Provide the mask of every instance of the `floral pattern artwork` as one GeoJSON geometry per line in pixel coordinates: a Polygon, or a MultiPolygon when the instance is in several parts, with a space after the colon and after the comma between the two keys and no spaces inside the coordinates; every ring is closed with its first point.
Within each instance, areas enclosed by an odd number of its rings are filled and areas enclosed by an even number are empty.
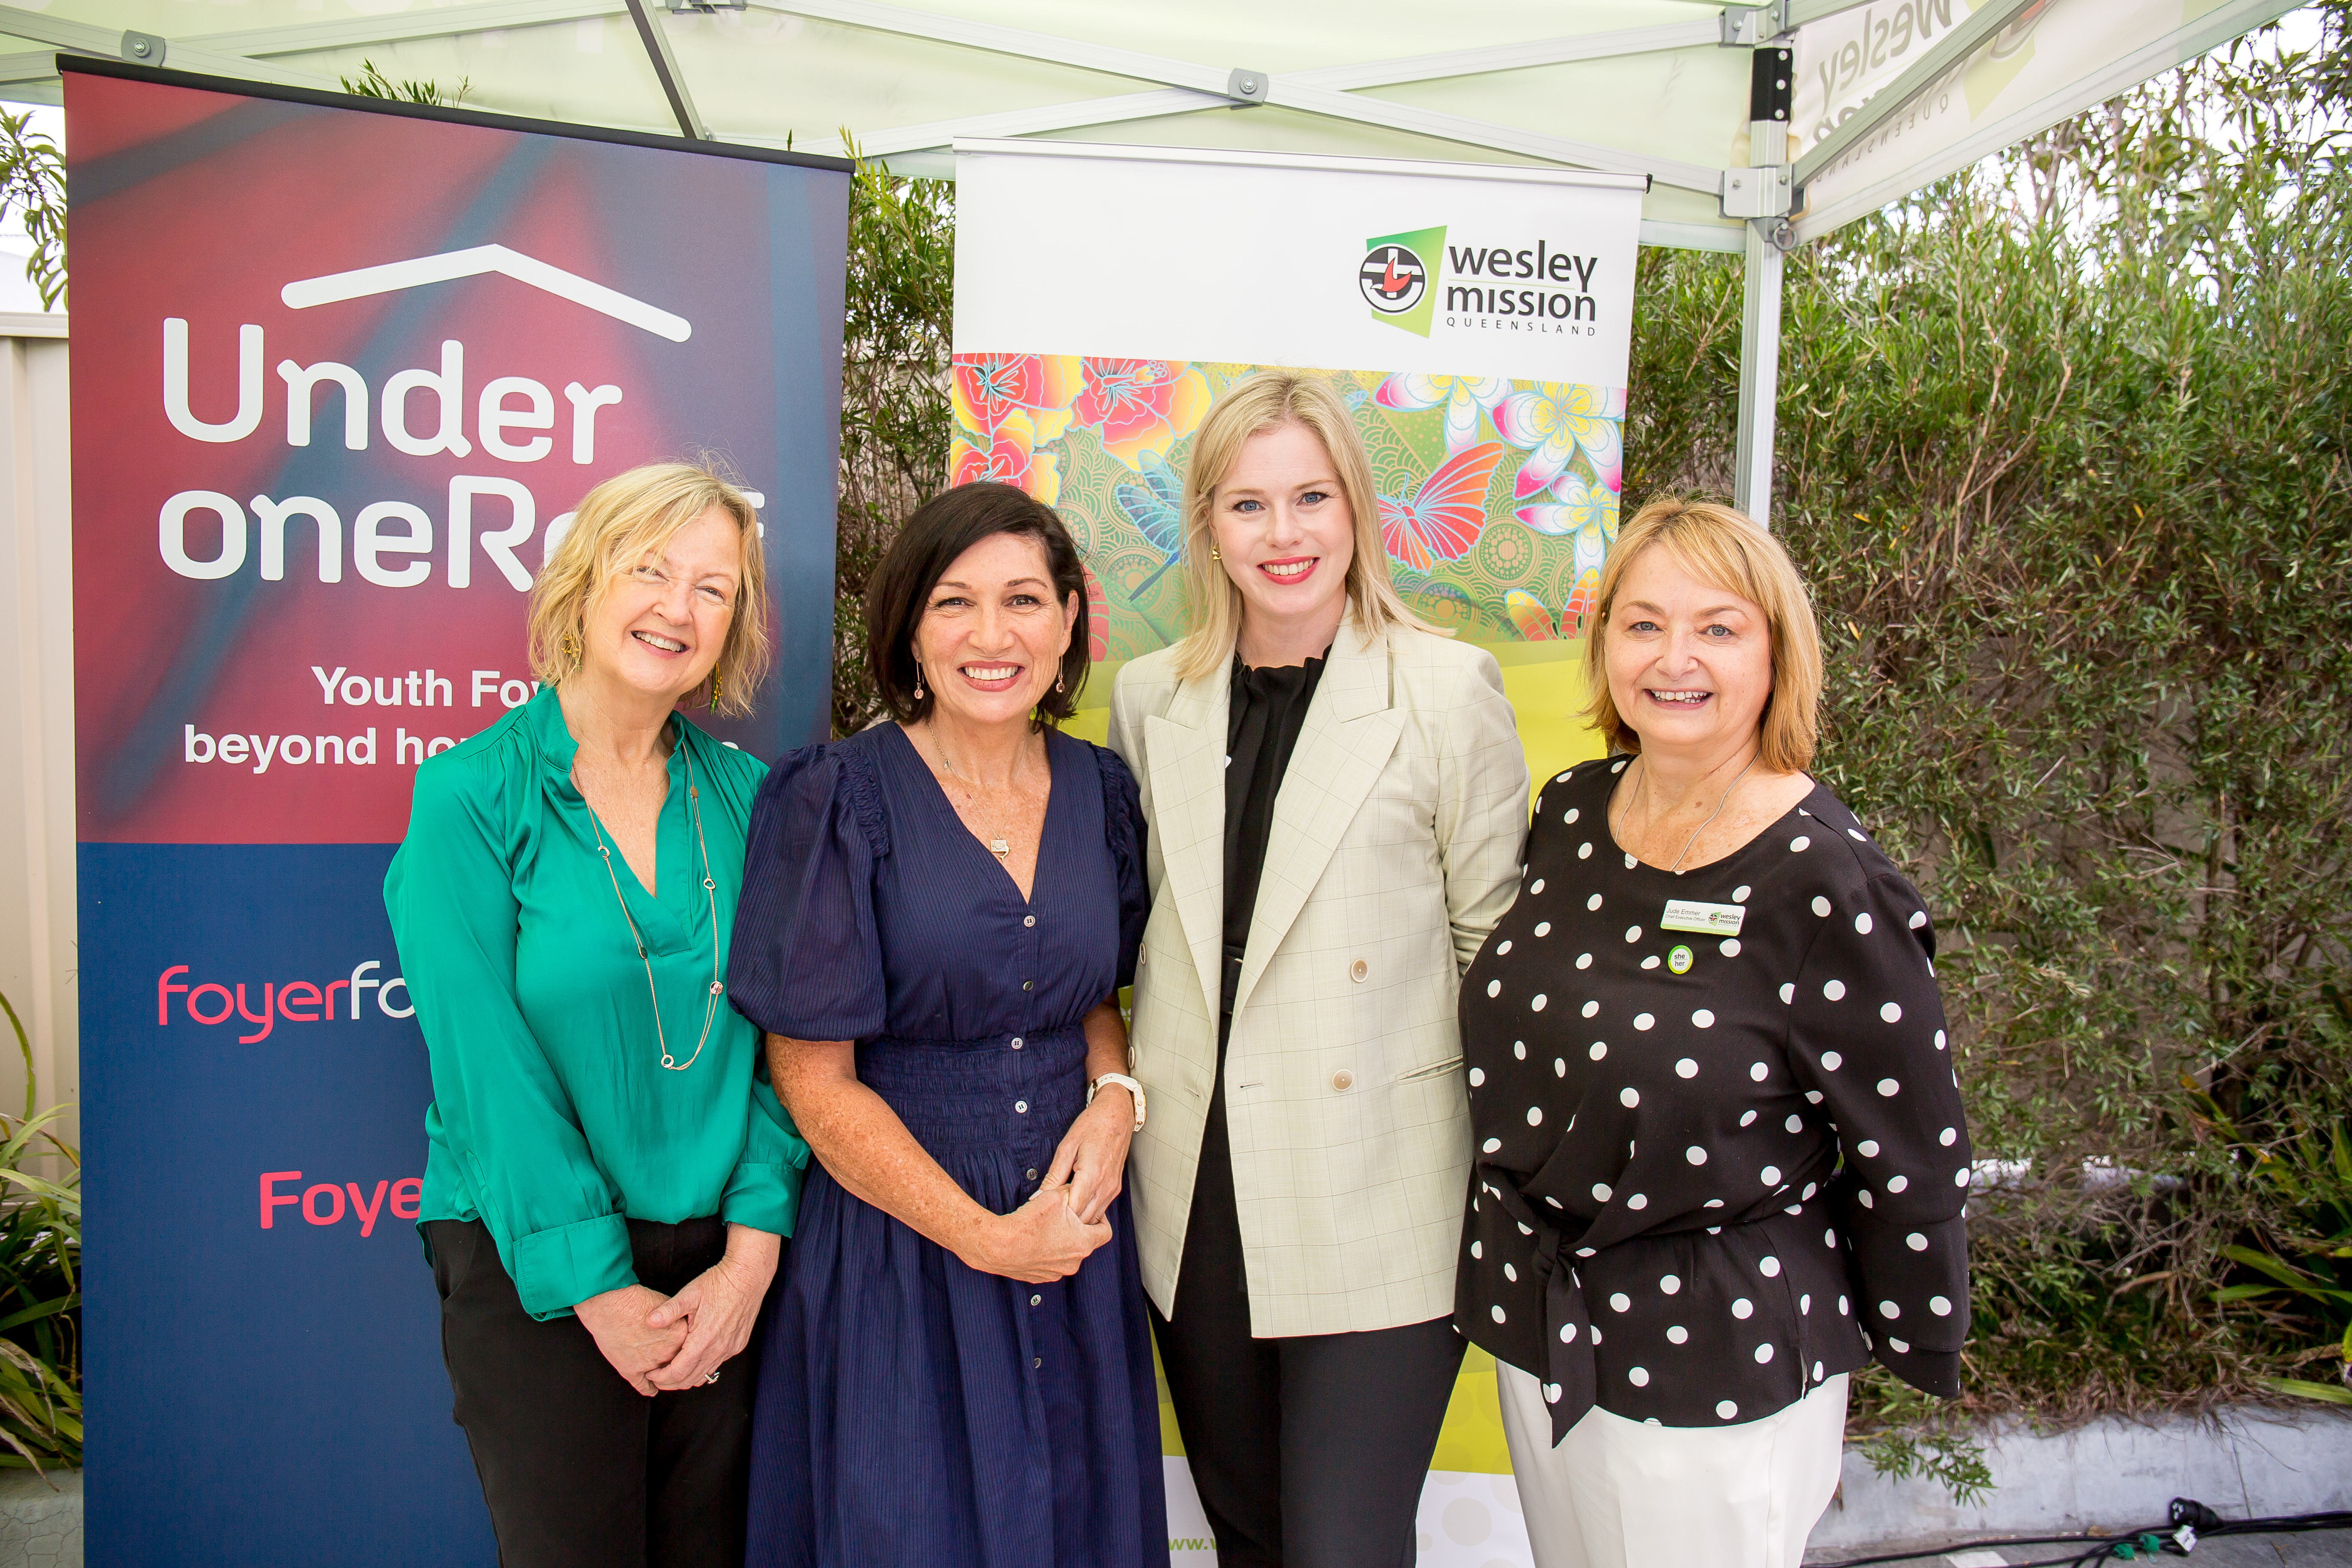
{"type": "Polygon", "coordinates": [[[1513,386],[1508,380],[1494,377],[1447,377],[1400,372],[1384,378],[1373,395],[1374,401],[1387,408],[1409,412],[1443,407],[1448,455],[1459,452],[1475,442],[1481,413],[1492,416],[1513,386]]]}
{"type": "MultiPolygon", "coordinates": [[[[1321,371],[1339,391],[1366,442],[1391,578],[1410,606],[1425,619],[1480,643],[1547,642],[1581,636],[1617,521],[1624,395],[1622,389],[1381,372],[1321,371]]],[[[1181,490],[1192,439],[1213,399],[1262,367],[1245,364],[1063,355],[959,354],[953,366],[951,483],[992,479],[1018,485],[1058,510],[1087,557],[1093,656],[1120,662],[1172,642],[1187,625],[1181,490]]]]}
{"type": "Polygon", "coordinates": [[[1053,453],[1038,453],[1035,417],[1028,409],[1014,409],[1005,414],[986,435],[967,442],[960,429],[950,453],[950,481],[953,486],[989,480],[1018,486],[1046,505],[1055,505],[1060,499],[1059,458],[1053,453]]]}
{"type": "Polygon", "coordinates": [[[1620,489],[1621,433],[1624,408],[1623,391],[1547,382],[1507,395],[1495,414],[1496,428],[1506,441],[1530,453],[1518,473],[1515,494],[1523,500],[1546,489],[1571,472],[1571,461],[1580,456],[1612,496],[1620,489]]]}

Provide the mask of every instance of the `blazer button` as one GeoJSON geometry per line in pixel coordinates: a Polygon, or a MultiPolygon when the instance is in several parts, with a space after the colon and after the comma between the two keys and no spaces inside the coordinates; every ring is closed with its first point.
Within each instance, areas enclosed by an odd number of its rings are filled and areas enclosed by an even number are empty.
{"type": "Polygon", "coordinates": [[[1351,979],[1360,983],[1367,979],[1369,969],[1367,962],[1360,958],[1351,964],[1349,972],[1351,979]]]}
{"type": "Polygon", "coordinates": [[[1334,1073],[1331,1081],[1335,1090],[1345,1091],[1351,1088],[1355,1080],[1355,1076],[1351,1069],[1342,1068],[1334,1073]]]}

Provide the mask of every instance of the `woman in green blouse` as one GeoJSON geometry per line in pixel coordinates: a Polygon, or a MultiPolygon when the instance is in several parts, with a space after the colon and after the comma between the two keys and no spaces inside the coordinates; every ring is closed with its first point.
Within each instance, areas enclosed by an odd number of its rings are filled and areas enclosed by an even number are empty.
{"type": "Polygon", "coordinates": [[[541,689],[529,703],[418,770],[409,830],[386,878],[385,902],[428,1051],[435,1094],[420,1223],[442,1300],[445,1360],[507,1568],[732,1568],[742,1562],[751,1383],[744,1351],[793,1222],[808,1152],[759,1068],[759,1032],[727,1003],[722,967],[739,898],[748,813],[765,766],[709,737],[674,710],[683,701],[738,711],[769,660],[759,529],[745,496],[703,468],[659,464],[608,479],[584,498],[531,591],[530,643],[541,689]]]}

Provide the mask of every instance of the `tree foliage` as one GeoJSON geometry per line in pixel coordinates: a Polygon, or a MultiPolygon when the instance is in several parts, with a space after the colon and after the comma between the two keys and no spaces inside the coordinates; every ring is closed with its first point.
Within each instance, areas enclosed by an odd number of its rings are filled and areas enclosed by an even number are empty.
{"type": "Polygon", "coordinates": [[[66,214],[65,173],[62,154],[48,137],[33,131],[31,110],[0,113],[0,216],[13,210],[20,214],[32,248],[26,259],[26,275],[37,290],[44,310],[55,309],[66,296],[65,228],[66,214]]]}
{"type": "Polygon", "coordinates": [[[878,700],[864,673],[865,595],[867,582],[907,516],[945,485],[951,420],[949,400],[953,266],[952,187],[948,182],[895,177],[880,163],[860,161],[852,184],[844,348],[833,716],[835,733],[854,733],[879,714],[878,700]]]}

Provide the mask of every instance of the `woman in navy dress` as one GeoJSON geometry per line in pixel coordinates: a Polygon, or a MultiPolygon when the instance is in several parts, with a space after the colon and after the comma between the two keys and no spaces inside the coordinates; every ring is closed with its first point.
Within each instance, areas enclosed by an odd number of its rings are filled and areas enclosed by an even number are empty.
{"type": "Polygon", "coordinates": [[[1054,512],[1010,486],[975,485],[950,491],[917,511],[877,574],[868,599],[868,668],[896,721],[791,754],[772,773],[754,806],[730,974],[733,1003],[764,1030],[773,1084],[814,1152],[788,1265],[765,1333],[754,1427],[748,1563],[754,1568],[1118,1568],[1168,1562],[1158,1413],[1147,1320],[1123,1180],[1128,1142],[1145,1116],[1115,997],[1130,977],[1147,906],[1136,783],[1117,756],[1057,731],[1087,671],[1087,600],[1076,551],[1054,512]]]}

